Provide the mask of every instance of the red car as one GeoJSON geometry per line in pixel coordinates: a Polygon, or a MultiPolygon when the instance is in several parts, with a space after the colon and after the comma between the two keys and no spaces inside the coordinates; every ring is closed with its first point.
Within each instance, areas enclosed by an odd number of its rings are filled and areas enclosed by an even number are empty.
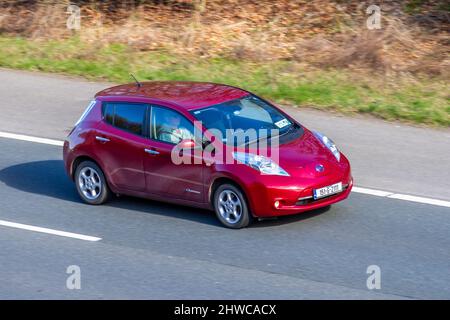
{"type": "Polygon", "coordinates": [[[195,82],[139,82],[112,87],[97,93],[95,97],[64,142],[64,159],[66,171],[75,184],[79,195],[86,203],[96,205],[104,203],[113,194],[123,194],[215,210],[218,219],[227,227],[240,228],[247,226],[254,217],[263,218],[294,214],[331,205],[348,197],[353,184],[349,162],[330,139],[319,133],[310,131],[271,103],[247,91],[235,87],[219,84],[195,82]]]}

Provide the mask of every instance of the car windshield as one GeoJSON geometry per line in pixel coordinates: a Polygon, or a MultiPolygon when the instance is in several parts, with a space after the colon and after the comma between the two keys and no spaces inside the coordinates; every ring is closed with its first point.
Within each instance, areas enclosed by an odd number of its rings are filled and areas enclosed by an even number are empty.
{"type": "Polygon", "coordinates": [[[223,142],[231,143],[239,145],[260,139],[262,135],[269,137],[273,137],[276,135],[282,135],[290,130],[294,123],[275,108],[264,101],[254,96],[246,96],[246,97],[211,106],[201,109],[191,111],[195,118],[202,122],[203,125],[216,136],[220,133],[223,142]],[[229,139],[232,132],[242,132],[247,133],[243,139],[229,139]]]}

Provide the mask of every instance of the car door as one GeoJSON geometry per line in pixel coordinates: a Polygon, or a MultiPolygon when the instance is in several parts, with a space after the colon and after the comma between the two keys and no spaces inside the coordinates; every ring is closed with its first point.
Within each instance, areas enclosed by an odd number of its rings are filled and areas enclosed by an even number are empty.
{"type": "Polygon", "coordinates": [[[180,164],[176,164],[172,159],[172,151],[177,143],[177,138],[194,138],[193,123],[180,113],[172,109],[160,106],[152,105],[150,115],[150,138],[146,151],[146,155],[144,159],[144,167],[146,175],[146,186],[148,193],[154,193],[178,199],[200,202],[203,202],[204,191],[203,180],[203,164],[188,164],[184,163],[180,164]],[[170,123],[173,119],[177,119],[178,123],[170,123]]]}
{"type": "Polygon", "coordinates": [[[145,191],[145,179],[143,159],[147,140],[144,136],[146,129],[146,117],[148,105],[137,103],[115,102],[104,102],[102,106],[103,119],[97,128],[95,134],[96,151],[97,155],[103,162],[105,171],[108,176],[109,182],[121,189],[141,191],[145,191]]]}

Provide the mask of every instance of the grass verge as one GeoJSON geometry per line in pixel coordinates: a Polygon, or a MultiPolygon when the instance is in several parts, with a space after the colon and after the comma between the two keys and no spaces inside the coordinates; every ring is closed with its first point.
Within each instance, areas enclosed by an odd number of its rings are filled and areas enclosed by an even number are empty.
{"type": "Polygon", "coordinates": [[[133,50],[122,44],[95,45],[82,42],[75,37],[66,40],[50,41],[34,41],[22,38],[0,36],[0,66],[19,69],[62,73],[82,76],[89,79],[104,80],[119,82],[131,82],[129,73],[133,73],[141,80],[190,80],[219,82],[243,87],[260,95],[278,102],[346,113],[365,113],[389,120],[398,120],[434,126],[450,127],[450,96],[448,92],[448,81],[444,78],[437,78],[403,75],[386,75],[367,71],[346,69],[340,70],[312,69],[294,61],[277,61],[261,63],[220,58],[203,59],[182,57],[166,52],[144,52],[133,50]]]}

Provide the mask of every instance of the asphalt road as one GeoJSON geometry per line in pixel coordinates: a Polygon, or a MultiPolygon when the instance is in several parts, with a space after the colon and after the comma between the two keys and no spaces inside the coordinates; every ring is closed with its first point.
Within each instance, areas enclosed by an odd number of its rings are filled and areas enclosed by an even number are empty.
{"type": "MultiPolygon", "coordinates": [[[[231,230],[221,227],[212,212],[127,197],[119,198],[104,206],[93,207],[81,203],[71,182],[64,174],[61,147],[0,138],[0,220],[100,237],[100,241],[92,242],[8,227],[0,225],[0,299],[117,299],[121,298],[144,299],[336,299],[348,298],[365,299],[450,299],[450,208],[353,193],[348,200],[327,209],[271,221],[261,221],[243,230],[231,230]],[[70,264],[81,267],[81,290],[66,289],[67,268],[70,264]],[[381,270],[381,290],[368,290],[366,269],[369,265],[378,265],[381,270]]],[[[450,200],[449,130],[434,130],[387,123],[372,119],[347,118],[308,110],[290,110],[308,127],[319,129],[332,137],[352,161],[356,185],[440,199],[450,200]]],[[[4,70],[0,74],[2,101],[0,105],[0,130],[49,138],[62,139],[94,93],[108,85],[61,77],[4,70]]]]}

